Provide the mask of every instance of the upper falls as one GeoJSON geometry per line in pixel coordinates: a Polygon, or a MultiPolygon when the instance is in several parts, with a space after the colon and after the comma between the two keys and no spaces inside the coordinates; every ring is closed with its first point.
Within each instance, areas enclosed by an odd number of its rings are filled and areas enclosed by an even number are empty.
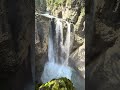
{"type": "Polygon", "coordinates": [[[70,50],[70,23],[67,22],[67,27],[68,27],[66,36],[65,41],[64,43],[63,40],[63,34],[62,21],[61,23],[60,19],[57,19],[56,23],[56,27],[55,28],[55,23],[53,19],[50,23],[50,28],[49,39],[48,52],[48,56],[49,62],[52,62],[63,65],[67,65],[68,63],[69,54],[70,50]]]}

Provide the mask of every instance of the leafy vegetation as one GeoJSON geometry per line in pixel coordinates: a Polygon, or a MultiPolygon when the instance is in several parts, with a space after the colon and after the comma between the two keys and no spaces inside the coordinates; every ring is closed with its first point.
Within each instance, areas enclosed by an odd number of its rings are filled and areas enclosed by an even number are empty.
{"type": "Polygon", "coordinates": [[[48,6],[49,10],[53,10],[55,8],[60,6],[64,4],[69,5],[71,4],[71,0],[49,0],[45,1],[47,2],[47,8],[48,6]]]}
{"type": "Polygon", "coordinates": [[[36,90],[75,90],[75,89],[72,83],[69,79],[65,78],[61,78],[57,79],[54,79],[44,84],[42,84],[39,88],[38,86],[40,85],[36,85],[36,90]]]}

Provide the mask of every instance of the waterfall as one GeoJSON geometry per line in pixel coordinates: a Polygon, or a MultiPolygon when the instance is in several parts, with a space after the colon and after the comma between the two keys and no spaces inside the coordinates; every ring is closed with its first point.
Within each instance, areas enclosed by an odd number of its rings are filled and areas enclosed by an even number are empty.
{"type": "Polygon", "coordinates": [[[54,48],[53,44],[54,45],[53,39],[54,25],[54,21],[53,19],[50,23],[49,34],[48,47],[48,58],[49,62],[55,62],[54,48]]]}
{"type": "Polygon", "coordinates": [[[63,36],[63,32],[64,34],[63,30],[62,21],[60,19],[56,18],[56,22],[55,24],[55,19],[52,19],[50,22],[49,34],[48,49],[48,62],[45,64],[43,73],[42,74],[41,79],[43,83],[45,83],[53,79],[56,79],[61,77],[65,77],[71,80],[72,81],[74,86],[75,86],[76,90],[85,90],[85,86],[84,83],[85,85],[84,79],[80,77],[78,73],[73,68],[68,66],[70,50],[70,43],[71,45],[70,40],[71,24],[68,22],[66,22],[67,26],[67,31],[64,39],[63,36]]]}
{"type": "Polygon", "coordinates": [[[53,19],[50,23],[50,27],[49,31],[50,29],[49,33],[50,31],[49,36],[49,41],[48,45],[49,43],[48,48],[48,56],[49,62],[52,62],[63,65],[64,63],[64,65],[68,65],[68,61],[70,49],[70,23],[66,22],[68,27],[67,30],[66,39],[65,37],[65,42],[63,45],[63,30],[62,26],[63,28],[62,23],[59,18],[58,20],[57,18],[56,25],[56,29],[54,25],[54,21],[53,19]]]}
{"type": "Polygon", "coordinates": [[[70,50],[70,23],[67,22],[67,26],[68,26],[66,38],[64,46],[64,50],[65,54],[66,55],[64,64],[67,65],[68,65],[68,62],[70,50]]]}
{"type": "Polygon", "coordinates": [[[66,78],[71,79],[71,73],[72,75],[71,69],[68,65],[69,54],[70,50],[70,23],[66,22],[67,24],[67,28],[68,26],[66,34],[65,42],[63,45],[63,30],[62,21],[60,19],[56,19],[56,23],[55,25],[55,21],[53,18],[50,22],[49,34],[48,49],[48,61],[45,65],[43,73],[41,77],[41,79],[44,83],[51,80],[51,79],[63,77],[68,77],[66,78]]]}
{"type": "Polygon", "coordinates": [[[63,34],[62,23],[59,18],[56,23],[56,30],[55,28],[56,32],[56,39],[55,37],[56,41],[56,63],[61,63],[62,65],[63,61],[62,55],[63,51],[63,34]]]}

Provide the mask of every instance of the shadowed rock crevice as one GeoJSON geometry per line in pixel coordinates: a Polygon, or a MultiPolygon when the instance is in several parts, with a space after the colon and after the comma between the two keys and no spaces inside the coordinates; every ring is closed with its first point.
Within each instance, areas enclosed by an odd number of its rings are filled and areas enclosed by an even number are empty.
{"type": "MultiPolygon", "coordinates": [[[[8,1],[10,0],[1,0],[0,3],[0,25],[0,84],[1,84],[0,88],[3,90],[23,90],[29,86],[28,83],[29,82],[33,84],[34,80],[34,58],[34,0],[31,1],[31,0],[26,1],[22,0],[17,0],[19,1],[14,0],[8,1]],[[32,61],[32,65],[31,63],[32,61]]],[[[26,90],[28,90],[27,88],[26,90]]]]}

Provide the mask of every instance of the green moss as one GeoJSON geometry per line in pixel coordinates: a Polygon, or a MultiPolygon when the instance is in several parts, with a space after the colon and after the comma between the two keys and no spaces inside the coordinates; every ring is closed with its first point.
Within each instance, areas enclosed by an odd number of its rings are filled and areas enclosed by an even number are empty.
{"type": "Polygon", "coordinates": [[[57,79],[54,79],[46,83],[41,85],[38,89],[38,86],[36,90],[75,90],[75,88],[74,88],[72,83],[69,79],[65,78],[61,78],[57,79]]]}

